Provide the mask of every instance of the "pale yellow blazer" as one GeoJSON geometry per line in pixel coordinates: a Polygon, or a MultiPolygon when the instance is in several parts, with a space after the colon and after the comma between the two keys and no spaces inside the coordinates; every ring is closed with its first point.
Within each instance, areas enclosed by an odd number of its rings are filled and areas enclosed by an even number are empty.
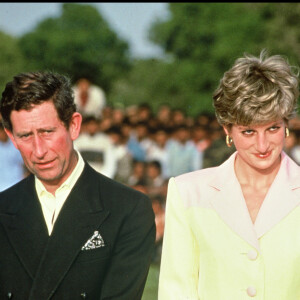
{"type": "Polygon", "coordinates": [[[247,210],[240,185],[235,175],[234,168],[235,152],[228,160],[218,167],[205,169],[189,173],[170,179],[169,183],[166,210],[166,218],[162,257],[160,272],[158,300],[269,300],[300,300],[300,167],[282,151],[281,167],[262,205],[254,225],[247,210]]]}

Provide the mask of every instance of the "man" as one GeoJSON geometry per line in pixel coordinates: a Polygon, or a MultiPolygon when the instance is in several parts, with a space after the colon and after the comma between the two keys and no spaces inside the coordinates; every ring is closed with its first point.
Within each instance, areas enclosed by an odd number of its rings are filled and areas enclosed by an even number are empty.
{"type": "Polygon", "coordinates": [[[65,76],[49,72],[45,73],[35,72],[20,74],[7,84],[1,99],[0,110],[6,132],[22,156],[26,166],[31,173],[28,177],[0,194],[0,299],[28,300],[69,299],[119,299],[126,300],[141,299],[155,242],[155,225],[153,211],[148,197],[97,172],[89,165],[73,147],[73,142],[79,135],[82,117],[76,110],[69,81],[65,76]]]}
{"type": "Polygon", "coordinates": [[[105,93],[102,88],[94,84],[86,78],[80,78],[76,84],[73,88],[74,94],[74,100],[77,107],[78,112],[80,112],[84,117],[93,116],[97,118],[102,117],[102,112],[106,104],[106,98],[105,93]]]}
{"type": "Polygon", "coordinates": [[[199,152],[191,138],[190,131],[189,127],[185,124],[183,125],[179,125],[174,128],[174,132],[173,137],[168,142],[166,146],[167,166],[166,174],[169,178],[175,176],[185,173],[190,172],[201,169],[202,167],[203,153],[199,152]]]}
{"type": "Polygon", "coordinates": [[[78,138],[74,142],[74,148],[79,151],[81,155],[95,170],[104,175],[110,178],[114,178],[116,172],[117,164],[117,158],[113,150],[113,144],[108,135],[100,130],[99,125],[99,120],[92,116],[88,116],[90,117],[83,118],[82,125],[84,125],[84,132],[82,129],[78,138]]]}

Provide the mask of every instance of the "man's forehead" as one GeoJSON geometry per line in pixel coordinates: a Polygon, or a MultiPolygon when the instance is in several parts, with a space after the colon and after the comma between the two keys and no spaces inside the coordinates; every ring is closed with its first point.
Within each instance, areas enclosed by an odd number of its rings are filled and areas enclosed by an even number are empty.
{"type": "Polygon", "coordinates": [[[55,124],[60,123],[60,121],[56,110],[53,104],[51,103],[45,103],[37,105],[33,105],[30,109],[13,110],[11,113],[10,117],[13,127],[26,126],[24,127],[35,125],[33,124],[38,124],[47,126],[47,124],[55,124]]]}

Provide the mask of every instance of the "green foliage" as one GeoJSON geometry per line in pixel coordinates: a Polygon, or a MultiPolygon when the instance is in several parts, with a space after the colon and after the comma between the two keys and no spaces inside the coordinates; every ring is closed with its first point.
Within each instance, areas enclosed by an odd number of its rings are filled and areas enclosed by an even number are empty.
{"type": "Polygon", "coordinates": [[[130,65],[130,61],[128,55],[128,44],[120,39],[111,29],[95,7],[88,5],[69,3],[62,4],[62,14],[57,18],[48,18],[39,23],[37,27],[31,32],[22,37],[19,44],[22,51],[27,60],[27,68],[33,70],[41,69],[46,70],[52,70],[68,75],[75,81],[81,77],[86,77],[106,90],[109,90],[111,83],[123,73],[127,71],[130,65]]]}
{"type": "Polygon", "coordinates": [[[0,64],[1,68],[0,77],[0,88],[1,94],[4,89],[7,82],[12,80],[12,77],[18,73],[22,72],[24,67],[23,63],[24,61],[16,39],[0,31],[0,41],[1,39],[0,48],[0,64]]]}
{"type": "Polygon", "coordinates": [[[192,63],[188,61],[167,62],[162,60],[148,59],[150,60],[140,60],[136,61],[131,72],[128,77],[115,82],[114,87],[110,96],[110,101],[115,105],[125,107],[146,102],[150,104],[155,112],[161,104],[167,104],[174,108],[179,108],[183,110],[189,115],[193,115],[198,113],[202,109],[206,111],[212,111],[211,95],[205,94],[200,94],[198,85],[200,75],[197,69],[195,69],[192,63]],[[193,90],[189,90],[189,84],[197,87],[193,90]]]}
{"type": "Polygon", "coordinates": [[[72,3],[62,3],[62,14],[55,18],[47,18],[42,21],[29,33],[24,35],[18,40],[0,32],[0,60],[1,66],[0,85],[6,83],[16,72],[33,70],[52,70],[69,75],[74,81],[81,77],[86,77],[106,90],[109,103],[124,107],[145,102],[149,103],[155,111],[161,104],[168,103],[171,107],[184,109],[191,116],[203,111],[213,112],[212,94],[224,72],[245,52],[256,55],[265,47],[270,55],[281,54],[287,57],[292,64],[299,66],[300,60],[300,3],[209,3],[186,3],[169,3],[169,19],[154,21],[149,32],[149,39],[164,49],[166,56],[161,59],[132,60],[129,55],[127,42],[122,40],[118,36],[109,26],[98,10],[92,5],[72,3]]]}
{"type": "Polygon", "coordinates": [[[259,54],[264,35],[261,16],[255,10],[243,3],[170,3],[169,5],[171,16],[169,20],[154,23],[150,32],[150,39],[160,45],[167,53],[173,57],[173,73],[168,75],[168,79],[172,80],[177,100],[188,108],[193,115],[200,111],[212,111],[212,94],[224,72],[233,64],[234,60],[245,52],[259,54]]]}
{"type": "MultiPolygon", "coordinates": [[[[133,72],[122,85],[126,92],[122,94],[122,101],[126,103],[143,102],[141,98],[150,103],[155,99],[155,108],[161,103],[168,103],[173,107],[184,107],[187,113],[193,115],[203,111],[213,111],[212,102],[212,95],[225,71],[229,69],[236,59],[246,53],[258,55],[262,49],[266,48],[270,54],[281,54],[289,58],[291,63],[299,66],[300,58],[300,3],[291,3],[169,3],[170,18],[166,20],[157,20],[152,26],[149,33],[150,40],[162,47],[167,55],[167,61],[154,63],[140,62],[135,65],[133,72]],[[151,74],[150,79],[147,73],[151,74]],[[138,91],[135,95],[134,90],[138,91]]],[[[117,84],[114,92],[122,92],[117,84]]]]}
{"type": "Polygon", "coordinates": [[[151,264],[150,267],[149,272],[144,290],[143,297],[142,295],[142,300],[156,300],[158,296],[158,288],[159,276],[160,266],[156,264],[151,264]]]}
{"type": "Polygon", "coordinates": [[[255,3],[253,5],[257,12],[260,12],[265,21],[266,34],[265,39],[265,46],[269,49],[272,54],[281,54],[287,57],[291,64],[299,66],[300,62],[300,3],[255,3]]]}

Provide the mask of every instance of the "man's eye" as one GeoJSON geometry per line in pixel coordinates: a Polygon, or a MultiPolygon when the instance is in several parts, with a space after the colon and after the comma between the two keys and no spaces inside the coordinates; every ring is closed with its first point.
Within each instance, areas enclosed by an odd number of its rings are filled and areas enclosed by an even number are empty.
{"type": "Polygon", "coordinates": [[[50,134],[54,131],[50,130],[46,130],[42,132],[44,133],[42,134],[46,135],[50,134]]]}

